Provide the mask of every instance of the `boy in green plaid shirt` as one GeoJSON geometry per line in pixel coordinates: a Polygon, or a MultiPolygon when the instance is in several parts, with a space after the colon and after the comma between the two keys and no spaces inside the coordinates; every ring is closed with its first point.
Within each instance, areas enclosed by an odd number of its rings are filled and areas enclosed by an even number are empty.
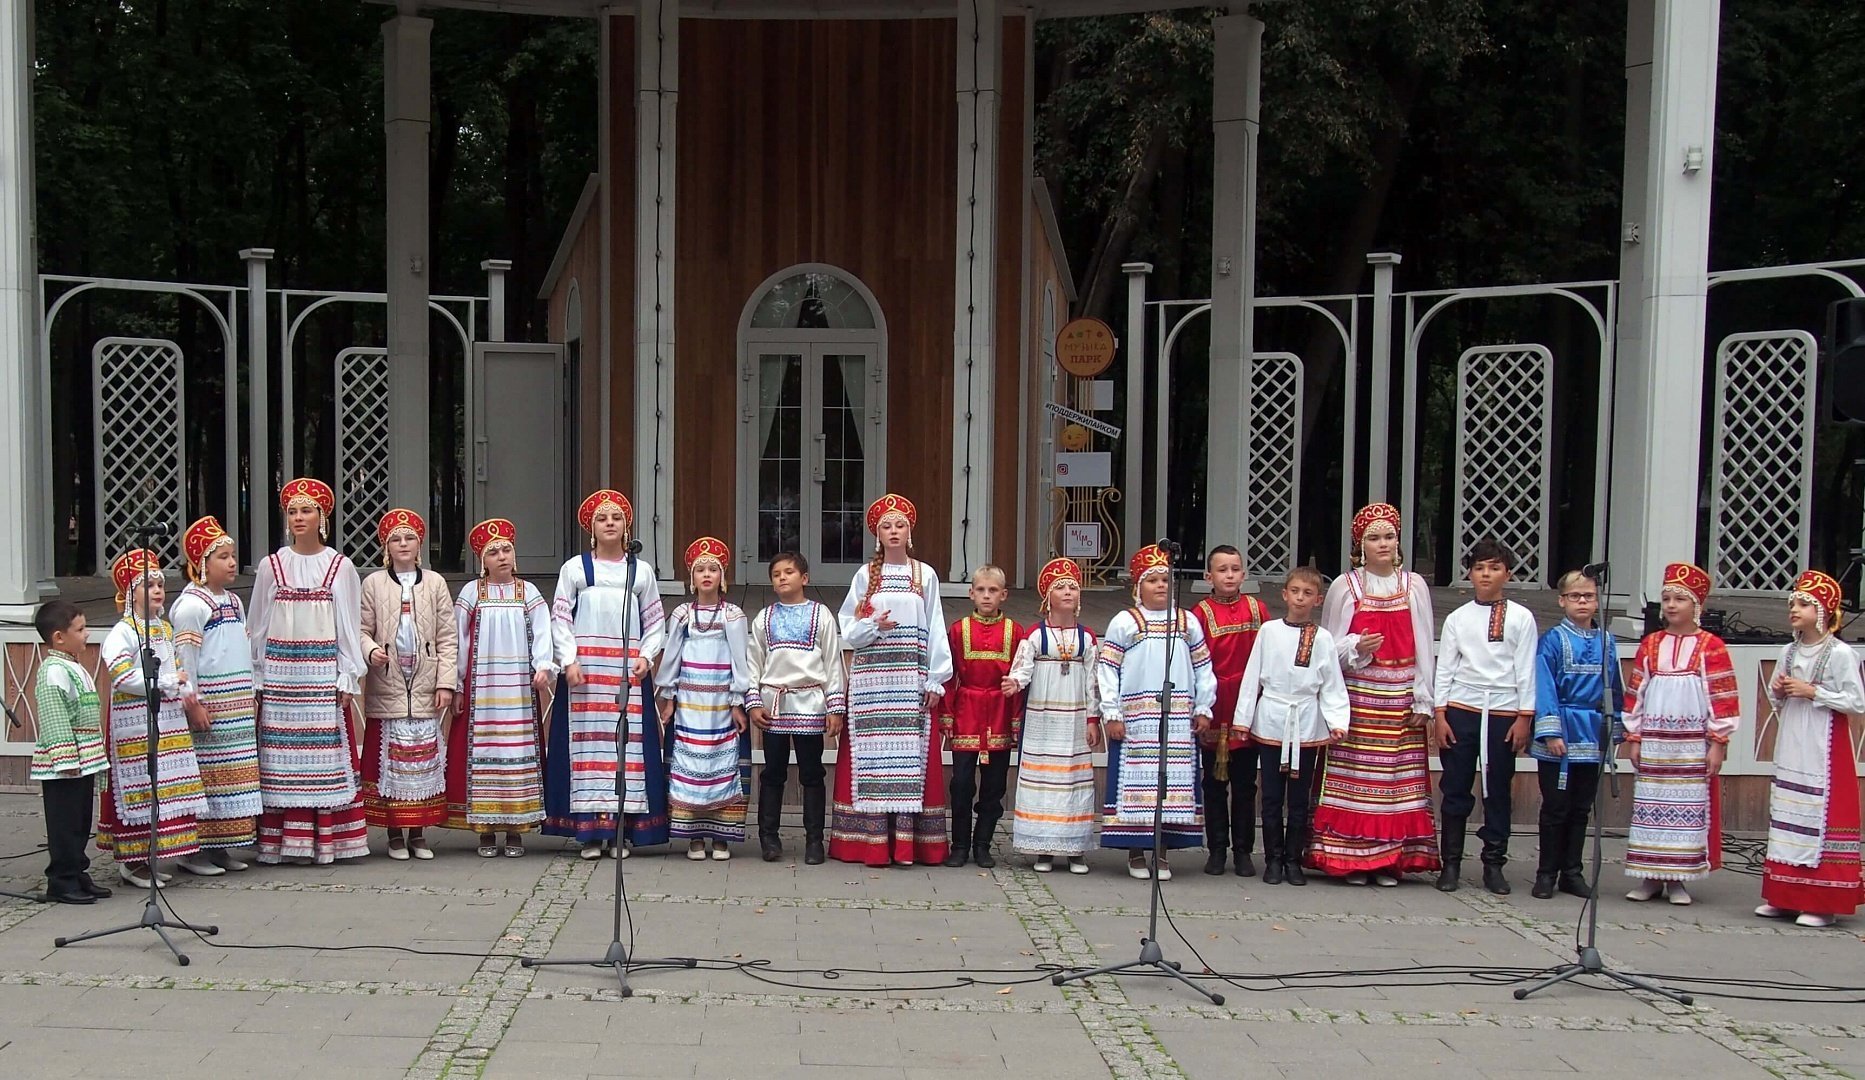
{"type": "Polygon", "coordinates": [[[93,676],[75,658],[86,637],[86,618],[72,602],[54,599],[41,606],[35,617],[35,628],[48,649],[36,672],[35,693],[37,737],[29,778],[41,782],[49,857],[44,898],[48,903],[91,904],[95,898],[109,896],[112,891],[90,880],[87,847],[91,831],[95,776],[109,768],[101,727],[102,707],[93,676]]]}

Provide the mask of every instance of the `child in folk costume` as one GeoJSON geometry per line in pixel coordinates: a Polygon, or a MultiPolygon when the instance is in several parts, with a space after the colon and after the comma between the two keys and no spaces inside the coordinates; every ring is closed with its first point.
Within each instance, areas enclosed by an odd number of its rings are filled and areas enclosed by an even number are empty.
{"type": "Polygon", "coordinates": [[[1817,571],[1805,571],[1797,580],[1790,602],[1790,623],[1796,638],[1784,648],[1768,690],[1778,721],[1774,755],[1776,774],[1771,794],[1768,844],[1758,916],[1780,918],[1798,912],[1797,924],[1809,927],[1831,926],[1836,916],[1854,914],[1865,894],[1860,865],[1860,809],[1849,717],[1865,712],[1865,692],[1856,651],[1838,638],[1841,592],[1836,579],[1817,571]]]}
{"type": "Polygon", "coordinates": [[[578,522],[591,537],[591,549],[562,565],[553,605],[555,656],[563,675],[553,701],[546,756],[546,834],[575,838],[585,859],[600,858],[605,851],[626,859],[632,845],[659,845],[668,842],[667,781],[661,740],[643,700],[653,695],[652,664],[664,641],[664,617],[653,566],[629,551],[633,509],[622,493],[606,488],[590,494],[579,507],[578,522]],[[623,696],[627,696],[626,743],[618,757],[617,735],[623,696]],[[619,803],[616,780],[618,762],[624,773],[619,803]]]}
{"type": "Polygon", "coordinates": [[[259,823],[259,862],[273,864],[286,860],[302,865],[367,856],[367,827],[358,788],[351,713],[366,668],[361,636],[360,579],[348,558],[323,543],[334,506],[333,491],[319,480],[302,478],[289,481],[279,493],[290,542],[256,566],[248,620],[258,698],[259,759],[262,811],[259,823]]]}
{"type": "Polygon", "coordinates": [[[837,616],[824,605],[806,598],[808,563],[794,551],[777,553],[768,564],[775,600],[751,621],[748,648],[749,685],[744,706],[761,733],[765,761],[759,776],[759,836],[762,860],[771,863],[783,855],[779,832],[784,787],[794,749],[802,792],[807,865],[821,864],[827,859],[823,839],[827,804],[823,758],[825,742],[840,737],[846,710],[845,671],[837,616]]]}
{"type": "Polygon", "coordinates": [[[126,883],[148,889],[162,859],[186,859],[199,851],[197,818],[204,805],[202,785],[190,728],[205,727],[205,711],[186,706],[186,673],[178,666],[172,628],[161,616],[165,599],[163,578],[155,553],[135,548],[120,555],[110,567],[123,617],[105,637],[100,658],[112,681],[107,743],[109,757],[108,790],[102,801],[98,826],[98,847],[112,851],[126,883]],[[145,640],[158,659],[157,692],[159,704],[154,726],[157,739],[156,775],[152,786],[147,757],[150,729],[141,646],[145,640]],[[153,786],[159,787],[159,811],[154,852],[149,844],[153,786]]]}
{"type": "MultiPolygon", "coordinates": [[[[1101,846],[1129,850],[1129,875],[1140,880],[1152,877],[1143,855],[1152,848],[1155,805],[1161,805],[1166,848],[1196,847],[1203,839],[1199,799],[1197,737],[1209,727],[1218,688],[1202,626],[1169,603],[1172,586],[1170,556],[1153,544],[1138,550],[1130,561],[1136,606],[1116,615],[1104,636],[1097,659],[1098,698],[1109,746],[1101,846]],[[1160,717],[1160,693],[1169,671],[1173,689],[1166,717],[1160,717]],[[1166,791],[1159,791],[1158,768],[1163,744],[1166,767],[1166,791]]],[[[1162,857],[1156,870],[1161,880],[1170,880],[1170,868],[1162,857]]]]}
{"type": "Polygon", "coordinates": [[[1086,852],[1093,846],[1096,815],[1093,754],[1103,746],[1095,664],[1099,646],[1094,634],[1079,624],[1082,572],[1074,560],[1059,557],[1048,562],[1039,573],[1038,587],[1042,600],[1042,619],[1018,644],[1008,679],[1027,692],[1013,826],[1013,845],[1016,851],[1035,855],[1034,870],[1051,873],[1056,856],[1066,857],[1070,873],[1087,874],[1086,852]]]}
{"type": "Polygon", "coordinates": [[[1625,865],[1626,874],[1639,880],[1627,899],[1645,902],[1665,893],[1672,904],[1687,905],[1693,901],[1684,882],[1702,878],[1721,865],[1720,801],[1717,781],[1730,739],[1739,725],[1739,695],[1732,663],[1722,639],[1701,629],[1697,622],[1712,585],[1708,572],[1688,563],[1667,566],[1660,600],[1666,627],[1641,641],[1627,687],[1624,725],[1637,775],[1625,865]]]}
{"type": "Polygon", "coordinates": [[[1218,686],[1214,715],[1219,722],[1201,738],[1200,752],[1207,855],[1205,874],[1222,875],[1228,848],[1232,853],[1235,875],[1248,878],[1256,873],[1252,855],[1255,846],[1257,790],[1256,754],[1248,752],[1248,737],[1228,723],[1237,706],[1240,685],[1260,629],[1270,618],[1260,599],[1240,593],[1246,570],[1240,552],[1232,545],[1217,545],[1207,553],[1205,577],[1213,593],[1193,607],[1193,614],[1203,628],[1218,686]]]}
{"type": "Polygon", "coordinates": [[[76,656],[86,642],[86,619],[72,602],[54,598],[35,612],[35,628],[47,650],[35,674],[36,739],[29,778],[40,783],[46,824],[48,861],[44,899],[49,902],[85,905],[112,894],[110,889],[92,882],[86,848],[90,839],[95,778],[109,767],[103,732],[103,711],[95,681],[76,656]]]}
{"type": "Polygon", "coordinates": [[[211,726],[193,737],[205,793],[205,803],[198,825],[203,856],[186,864],[198,872],[203,864],[214,871],[244,871],[249,865],[232,852],[257,845],[257,820],[261,811],[254,678],[243,603],[230,589],[240,570],[235,542],[213,517],[203,517],[188,527],[182,539],[190,582],[175,600],[170,611],[181,667],[190,674],[191,685],[207,714],[211,726]]]}
{"type": "Polygon", "coordinates": [[[446,759],[448,827],[477,831],[479,857],[521,857],[526,853],[520,836],[543,820],[543,762],[539,704],[556,677],[549,602],[541,589],[515,576],[515,525],[505,518],[480,521],[469,533],[469,545],[482,564],[481,576],[463,586],[454,605],[459,657],[457,711],[449,728],[446,759]],[[498,828],[505,829],[505,846],[498,846],[498,828]]]}
{"type": "Polygon", "coordinates": [[[855,575],[839,615],[842,640],[850,655],[848,720],[838,759],[831,857],[875,866],[942,862],[949,853],[941,754],[930,720],[953,673],[936,573],[911,555],[911,531],[917,519],[917,509],[906,498],[889,493],[869,506],[865,523],[878,540],[873,559],[855,575]]]}
{"type": "Polygon", "coordinates": [[[1474,789],[1481,783],[1484,820],[1479,832],[1484,889],[1496,895],[1509,895],[1512,889],[1503,873],[1511,831],[1512,795],[1516,756],[1530,744],[1536,692],[1535,663],[1538,629],[1534,615],[1521,605],[1503,598],[1502,591],[1512,572],[1513,556],[1496,541],[1486,538],[1475,543],[1466,559],[1476,598],[1448,615],[1441,631],[1433,697],[1436,704],[1434,733],[1442,765],[1442,869],[1436,888],[1449,892],[1458,887],[1468,817],[1474,806],[1474,789]]]}
{"type": "Polygon", "coordinates": [[[1007,578],[1000,567],[985,565],[974,571],[970,592],[975,611],[952,624],[947,635],[955,673],[943,693],[941,727],[952,751],[953,772],[949,787],[952,822],[952,850],[943,863],[949,867],[963,867],[969,857],[985,870],[996,866],[990,848],[997,823],[1002,818],[1010,755],[1019,740],[1021,724],[1021,688],[1008,678],[1021,629],[1000,610],[1007,593],[1007,578]],[[974,795],[976,799],[976,826],[971,819],[974,795]]]}
{"type": "Polygon", "coordinates": [[[362,762],[362,788],[367,824],[388,830],[387,857],[398,860],[434,858],[422,830],[443,825],[447,819],[444,718],[452,706],[458,679],[458,635],[446,579],[419,565],[426,534],[425,520],[411,509],[388,510],[377,527],[386,565],[363,582],[361,609],[363,647],[368,666],[364,697],[366,726],[362,762]]]}
{"type": "Polygon", "coordinates": [[[1556,890],[1584,898],[1591,897],[1582,862],[1589,817],[1597,792],[1603,759],[1600,726],[1606,679],[1610,679],[1614,720],[1608,746],[1616,746],[1622,739],[1623,688],[1614,639],[1595,626],[1600,598],[1598,581],[1580,571],[1570,571],[1558,580],[1557,591],[1565,619],[1542,635],[1537,650],[1536,715],[1531,753],[1537,760],[1541,796],[1539,864],[1531,895],[1547,900],[1556,890]]]}
{"type": "Polygon", "coordinates": [[[663,730],[670,728],[673,740],[668,772],[668,801],[671,838],[688,840],[688,858],[722,860],[730,859],[730,844],[744,839],[749,779],[750,748],[744,698],[750,684],[747,620],[743,610],[725,599],[729,547],[715,537],[702,537],[689,545],[684,556],[695,601],[679,606],[668,621],[666,644],[657,675],[659,721],[663,730]]]}
{"type": "Polygon", "coordinates": [[[1353,569],[1333,581],[1322,606],[1321,624],[1336,640],[1353,715],[1349,735],[1328,752],[1314,819],[1309,866],[1353,885],[1397,886],[1401,874],[1436,870],[1441,867],[1432,813],[1425,725],[1433,716],[1433,614],[1428,586],[1423,579],[1402,569],[1399,548],[1400,513],[1388,503],[1365,506],[1352,520],[1353,569]]]}
{"type": "Polygon", "coordinates": [[[1236,704],[1227,721],[1250,737],[1260,767],[1265,861],[1262,880],[1267,885],[1306,886],[1303,862],[1308,841],[1310,783],[1321,747],[1344,740],[1350,727],[1350,704],[1332,635],[1313,620],[1325,583],[1317,570],[1303,566],[1290,571],[1282,591],[1286,616],[1263,624],[1241,680],[1236,704]]]}

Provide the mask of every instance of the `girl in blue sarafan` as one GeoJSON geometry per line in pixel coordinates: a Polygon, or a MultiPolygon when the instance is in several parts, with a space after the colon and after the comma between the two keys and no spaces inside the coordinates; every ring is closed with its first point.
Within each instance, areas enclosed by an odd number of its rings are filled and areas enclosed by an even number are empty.
{"type": "Polygon", "coordinates": [[[1619,716],[1623,706],[1623,686],[1613,638],[1595,626],[1601,596],[1597,580],[1578,570],[1565,573],[1556,584],[1564,619],[1540,637],[1536,662],[1536,713],[1530,753],[1537,759],[1541,797],[1539,862],[1531,895],[1543,899],[1551,898],[1556,890],[1586,899],[1591,894],[1581,865],[1590,813],[1599,782],[1602,760],[1599,737],[1604,677],[1611,680],[1613,723],[1610,738],[1615,747],[1624,738],[1619,716]],[[1602,652],[1610,649],[1609,662],[1602,664],[1602,652]]]}

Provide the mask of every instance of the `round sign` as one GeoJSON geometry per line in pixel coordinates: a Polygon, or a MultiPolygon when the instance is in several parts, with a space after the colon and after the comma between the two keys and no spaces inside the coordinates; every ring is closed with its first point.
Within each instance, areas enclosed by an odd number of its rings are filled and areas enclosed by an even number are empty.
{"type": "Polygon", "coordinates": [[[1062,450],[1069,452],[1077,452],[1087,450],[1090,444],[1090,433],[1088,429],[1078,424],[1070,423],[1063,427],[1058,438],[1059,445],[1062,450]]]}
{"type": "Polygon", "coordinates": [[[1110,327],[1097,318],[1083,317],[1070,320],[1058,333],[1056,341],[1056,357],[1058,365],[1067,373],[1078,378],[1093,378],[1105,372],[1113,363],[1116,351],[1116,339],[1110,327]]]}

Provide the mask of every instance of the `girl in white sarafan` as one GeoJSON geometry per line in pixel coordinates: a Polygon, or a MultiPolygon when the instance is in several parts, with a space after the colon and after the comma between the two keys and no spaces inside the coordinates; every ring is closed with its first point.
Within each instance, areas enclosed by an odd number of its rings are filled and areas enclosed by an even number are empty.
{"type": "Polygon", "coordinates": [[[1082,576],[1079,565],[1066,557],[1047,562],[1038,576],[1038,590],[1042,600],[1042,620],[1018,643],[1009,678],[1027,692],[1013,819],[1013,846],[1016,851],[1035,855],[1034,870],[1051,873],[1056,856],[1066,857],[1070,873],[1087,874],[1086,852],[1094,845],[1096,810],[1093,755],[1103,744],[1095,668],[1099,647],[1097,636],[1079,624],[1082,576]]]}
{"type": "Polygon", "coordinates": [[[695,600],[676,609],[668,622],[667,640],[657,676],[658,712],[663,732],[671,728],[673,741],[668,773],[668,806],[671,838],[689,840],[689,859],[730,859],[730,844],[744,840],[749,781],[750,750],[744,700],[751,683],[747,657],[748,623],[744,611],[724,598],[729,548],[715,537],[701,537],[686,548],[685,561],[695,600]]]}

